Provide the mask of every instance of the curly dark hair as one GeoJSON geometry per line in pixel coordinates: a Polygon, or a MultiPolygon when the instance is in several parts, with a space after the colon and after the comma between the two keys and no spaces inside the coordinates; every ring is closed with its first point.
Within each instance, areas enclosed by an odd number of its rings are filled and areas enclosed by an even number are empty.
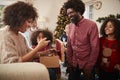
{"type": "Polygon", "coordinates": [[[75,10],[75,11],[80,13],[82,16],[85,11],[85,4],[81,1],[83,0],[67,0],[69,1],[65,2],[63,7],[64,7],[67,12],[67,9],[71,8],[75,10]]]}
{"type": "Polygon", "coordinates": [[[37,38],[40,33],[44,34],[43,35],[43,37],[46,37],[48,41],[49,39],[50,41],[49,45],[50,44],[52,44],[53,40],[53,36],[52,32],[48,31],[50,30],[45,30],[37,29],[39,30],[34,31],[31,36],[31,40],[30,38],[31,44],[32,46],[36,46],[38,43],[37,42],[37,38]]]}
{"type": "Polygon", "coordinates": [[[115,39],[118,41],[118,45],[120,49],[120,21],[114,18],[107,18],[102,25],[100,30],[100,34],[104,37],[108,37],[107,36],[105,33],[105,28],[108,22],[111,22],[115,28],[114,35],[115,35],[115,39]]]}
{"type": "Polygon", "coordinates": [[[17,2],[8,6],[4,9],[3,16],[3,21],[5,25],[9,25],[11,27],[9,28],[14,28],[22,26],[26,20],[31,19],[29,18],[33,19],[33,22],[38,16],[38,15],[36,11],[36,8],[35,8],[31,5],[27,3],[20,1],[17,2]]]}
{"type": "Polygon", "coordinates": [[[48,30],[43,30],[42,32],[44,37],[48,38],[46,39],[51,41],[50,42],[52,45],[53,40],[53,36],[52,32],[51,32],[48,30]]]}
{"type": "Polygon", "coordinates": [[[35,31],[31,34],[30,42],[31,40],[31,45],[37,46],[35,45],[39,44],[37,42],[37,38],[40,32],[41,34],[42,32],[43,31],[39,29],[35,31]]]}

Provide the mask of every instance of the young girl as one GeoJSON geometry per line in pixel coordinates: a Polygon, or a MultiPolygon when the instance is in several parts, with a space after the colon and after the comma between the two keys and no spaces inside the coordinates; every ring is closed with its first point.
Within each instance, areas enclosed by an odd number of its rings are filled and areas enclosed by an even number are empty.
{"type": "Polygon", "coordinates": [[[100,32],[102,36],[100,39],[100,55],[98,60],[99,62],[99,74],[100,80],[117,80],[118,78],[120,66],[120,21],[116,19],[112,19],[108,18],[109,19],[105,20],[106,21],[102,24],[100,32]]]}
{"type": "MultiPolygon", "coordinates": [[[[45,47],[39,50],[41,52],[42,51],[46,51],[51,50],[52,46],[53,36],[51,32],[47,30],[43,30],[37,29],[39,30],[34,31],[31,36],[31,42],[32,48],[35,48],[40,40],[45,37],[48,39],[46,40],[50,40],[49,44],[45,47]]],[[[42,54],[41,53],[41,55],[42,55],[42,54]]]]}
{"type": "MultiPolygon", "coordinates": [[[[41,52],[41,54],[40,55],[46,55],[50,53],[54,53],[56,51],[52,48],[53,36],[52,33],[49,30],[40,30],[39,29],[33,32],[31,36],[31,44],[32,44],[32,48],[35,48],[37,45],[40,39],[40,40],[45,37],[47,38],[47,40],[50,40],[49,44],[45,47],[39,50],[39,52],[41,52]],[[53,51],[54,51],[54,52],[53,51]]],[[[50,80],[56,80],[57,79],[56,70],[55,68],[48,68],[48,70],[50,75],[50,80]]],[[[39,62],[39,59],[38,58],[35,58],[33,59],[35,62],[39,62]]]]}

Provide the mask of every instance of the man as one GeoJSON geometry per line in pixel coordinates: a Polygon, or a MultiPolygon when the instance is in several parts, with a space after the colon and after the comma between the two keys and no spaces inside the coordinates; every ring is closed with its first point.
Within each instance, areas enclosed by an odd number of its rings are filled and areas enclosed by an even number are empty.
{"type": "Polygon", "coordinates": [[[85,10],[85,6],[83,2],[80,0],[68,0],[64,5],[64,7],[66,10],[68,17],[70,17],[71,22],[69,26],[69,33],[67,43],[67,58],[70,68],[71,66],[70,70],[68,80],[80,80],[82,79],[80,78],[82,78],[80,74],[82,74],[81,71],[82,73],[83,71],[84,79],[81,80],[83,80],[92,80],[93,76],[92,75],[93,66],[94,67],[98,56],[99,50],[99,40],[98,31],[96,23],[87,19],[86,19],[82,16],[85,10]]]}

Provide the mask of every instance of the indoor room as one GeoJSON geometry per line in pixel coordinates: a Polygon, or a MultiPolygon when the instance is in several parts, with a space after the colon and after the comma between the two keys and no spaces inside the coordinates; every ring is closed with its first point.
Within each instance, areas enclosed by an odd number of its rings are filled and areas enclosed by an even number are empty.
{"type": "Polygon", "coordinates": [[[120,0],[0,0],[0,34],[1,38],[0,43],[0,80],[73,80],[71,79],[80,80],[120,80],[120,59],[119,61],[120,55],[120,15],[120,0]],[[114,79],[109,79],[108,76],[112,75],[116,74],[114,79]],[[102,66],[98,72],[97,68],[98,66],[102,66]],[[18,7],[14,4],[19,2],[18,7]],[[106,74],[104,75],[100,74],[100,77],[99,74],[100,72],[106,74]],[[99,56],[101,61],[99,64],[99,56]],[[90,28],[86,27],[90,25],[90,28]],[[78,3],[80,2],[81,6],[78,3]],[[27,10],[31,12],[27,12],[27,10]],[[112,34],[112,30],[114,30],[113,32],[112,34]],[[98,54],[102,53],[102,55],[98,54]],[[90,74],[89,72],[90,69],[90,74]]]}

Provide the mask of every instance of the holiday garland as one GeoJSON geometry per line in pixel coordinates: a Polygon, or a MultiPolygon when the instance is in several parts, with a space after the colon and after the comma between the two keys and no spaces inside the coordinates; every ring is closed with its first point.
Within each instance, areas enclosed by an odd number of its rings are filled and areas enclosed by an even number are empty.
{"type": "Polygon", "coordinates": [[[116,15],[111,14],[106,17],[99,17],[96,21],[100,23],[106,19],[109,18],[113,18],[120,19],[120,14],[116,14],[116,15]]]}

